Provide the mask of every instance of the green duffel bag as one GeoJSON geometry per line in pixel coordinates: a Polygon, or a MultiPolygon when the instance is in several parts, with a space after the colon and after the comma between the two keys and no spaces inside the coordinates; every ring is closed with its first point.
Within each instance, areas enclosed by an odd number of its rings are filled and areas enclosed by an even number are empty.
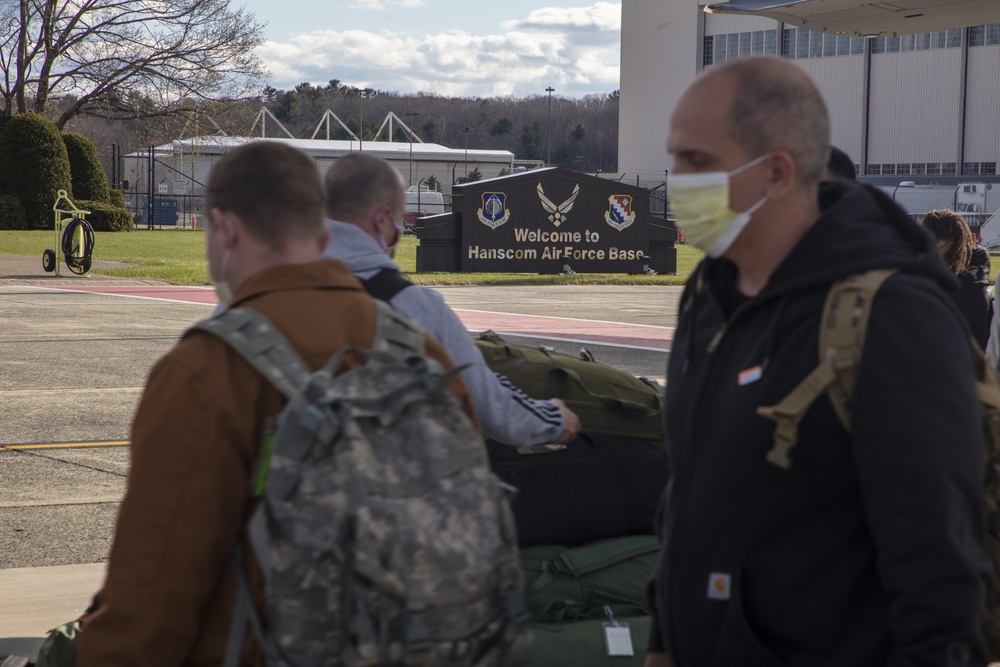
{"type": "Polygon", "coordinates": [[[77,667],[77,642],[79,637],[81,622],[77,620],[63,624],[49,631],[48,635],[39,650],[37,660],[34,664],[38,667],[77,667]]]}
{"type": "Polygon", "coordinates": [[[606,618],[552,624],[534,623],[529,626],[532,630],[533,640],[519,660],[514,663],[515,667],[602,667],[606,665],[617,667],[642,667],[651,626],[651,618],[647,616],[618,617],[613,644],[606,639],[606,618]],[[621,641],[627,632],[627,641],[621,641]]]}
{"type": "Polygon", "coordinates": [[[610,612],[617,616],[650,614],[646,598],[647,583],[658,561],[660,551],[657,537],[650,535],[637,535],[598,541],[576,547],[554,546],[536,546],[520,550],[521,566],[525,573],[526,604],[533,620],[541,622],[562,622],[601,617],[610,612]]]}
{"type": "Polygon", "coordinates": [[[488,331],[481,334],[475,342],[490,369],[504,376],[530,397],[538,399],[560,398],[580,417],[583,433],[605,434],[656,441],[662,441],[664,436],[661,415],[663,388],[653,380],[638,378],[626,372],[593,360],[589,353],[574,356],[547,348],[511,344],[494,332],[488,331]]]}

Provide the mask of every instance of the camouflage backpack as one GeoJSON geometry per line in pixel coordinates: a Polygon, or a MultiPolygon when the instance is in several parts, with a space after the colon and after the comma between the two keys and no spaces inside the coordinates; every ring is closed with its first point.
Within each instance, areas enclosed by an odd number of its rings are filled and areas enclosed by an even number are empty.
{"type": "MultiPolygon", "coordinates": [[[[776,423],[774,445],[767,455],[767,461],[786,470],[792,466],[791,452],[798,443],[798,426],[813,402],[825,393],[846,430],[850,432],[850,402],[874,298],[881,285],[893,274],[894,270],[874,270],[836,281],[828,293],[822,314],[819,333],[819,365],[778,404],[758,408],[758,414],[776,423]]],[[[984,450],[984,494],[987,522],[986,547],[993,563],[993,571],[986,582],[986,596],[982,613],[982,630],[993,658],[1000,658],[1000,378],[986,362],[977,342],[970,336],[969,340],[976,366],[976,390],[981,410],[984,450]]]]}
{"type": "Polygon", "coordinates": [[[225,340],[288,398],[274,437],[265,442],[251,488],[262,499],[247,529],[267,590],[267,622],[260,618],[250,597],[242,550],[238,545],[232,558],[237,574],[237,599],[225,664],[237,666],[249,622],[270,667],[346,665],[350,667],[376,665],[492,666],[510,663],[528,638],[515,530],[505,491],[490,471],[484,443],[447,386],[452,376],[423,354],[423,330],[380,302],[372,349],[345,348],[313,373],[269,321],[252,309],[234,309],[194,326],[225,340]],[[366,356],[366,363],[333,377],[345,354],[366,356]]]}

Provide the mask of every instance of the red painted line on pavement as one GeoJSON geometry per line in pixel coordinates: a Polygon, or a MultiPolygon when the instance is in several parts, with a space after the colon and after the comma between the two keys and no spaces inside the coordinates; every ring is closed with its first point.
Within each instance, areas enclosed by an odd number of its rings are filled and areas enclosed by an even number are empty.
{"type": "MultiPolygon", "coordinates": [[[[518,334],[584,342],[669,351],[674,333],[674,328],[562,317],[528,315],[456,309],[456,313],[466,328],[471,331],[493,330],[499,333],[518,334]]],[[[183,303],[213,305],[218,302],[214,289],[203,287],[165,286],[87,286],[80,285],[38,289],[98,294],[183,303]]]]}

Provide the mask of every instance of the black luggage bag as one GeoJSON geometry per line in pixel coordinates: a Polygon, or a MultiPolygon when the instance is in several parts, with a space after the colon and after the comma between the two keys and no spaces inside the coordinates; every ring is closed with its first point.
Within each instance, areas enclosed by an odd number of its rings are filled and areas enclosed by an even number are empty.
{"type": "Polygon", "coordinates": [[[521,547],[554,544],[577,545],[588,541],[633,535],[654,533],[653,518],[669,475],[666,452],[652,441],[593,434],[582,434],[564,446],[546,445],[530,448],[515,448],[489,440],[488,447],[491,467],[501,480],[519,489],[512,504],[521,547]]]}

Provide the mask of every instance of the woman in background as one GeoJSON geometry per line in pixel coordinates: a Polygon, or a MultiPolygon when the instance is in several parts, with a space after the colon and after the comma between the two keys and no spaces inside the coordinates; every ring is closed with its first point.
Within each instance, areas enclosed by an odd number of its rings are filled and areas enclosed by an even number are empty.
{"type": "Polygon", "coordinates": [[[944,261],[959,280],[958,305],[969,324],[971,332],[981,348],[986,349],[992,316],[992,304],[988,293],[990,266],[988,252],[977,244],[971,231],[961,214],[948,210],[934,210],[925,215],[921,223],[935,238],[944,261]]]}

